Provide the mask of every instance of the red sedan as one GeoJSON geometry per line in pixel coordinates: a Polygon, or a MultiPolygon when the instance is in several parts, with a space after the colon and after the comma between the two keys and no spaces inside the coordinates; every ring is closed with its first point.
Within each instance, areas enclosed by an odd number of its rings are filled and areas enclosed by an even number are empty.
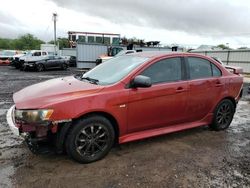
{"type": "Polygon", "coordinates": [[[234,115],[237,104],[242,94],[243,78],[235,68],[231,73],[214,59],[202,55],[187,53],[175,53],[143,52],[114,58],[96,67],[83,75],[72,76],[50,80],[30,86],[14,94],[13,98],[15,105],[7,112],[7,119],[11,129],[17,134],[24,134],[29,147],[33,152],[39,152],[43,143],[53,143],[55,150],[60,153],[64,150],[75,160],[82,163],[89,163],[103,158],[110,150],[115,143],[122,143],[178,131],[200,126],[208,125],[215,130],[223,130],[229,127],[234,115]]]}

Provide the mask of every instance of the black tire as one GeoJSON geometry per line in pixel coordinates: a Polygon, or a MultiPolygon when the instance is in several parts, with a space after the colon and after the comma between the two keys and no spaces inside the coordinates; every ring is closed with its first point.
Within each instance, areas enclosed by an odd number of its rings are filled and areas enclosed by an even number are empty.
{"type": "Polygon", "coordinates": [[[232,121],[235,111],[235,107],[232,101],[228,99],[224,99],[218,104],[214,112],[214,115],[212,124],[209,126],[214,130],[218,131],[220,130],[224,130],[228,128],[232,121]]]}
{"type": "Polygon", "coordinates": [[[36,65],[36,70],[39,72],[41,72],[45,70],[45,68],[43,64],[40,63],[36,65]]]}
{"type": "Polygon", "coordinates": [[[106,156],[112,147],[114,143],[115,137],[115,133],[112,125],[109,120],[104,117],[100,116],[89,116],[74,123],[66,139],[66,151],[69,156],[75,160],[80,163],[90,163],[101,159],[106,156]]]}
{"type": "Polygon", "coordinates": [[[24,71],[27,71],[27,67],[25,66],[24,65],[22,70],[24,71]]]}
{"type": "Polygon", "coordinates": [[[24,68],[22,64],[19,69],[21,71],[23,71],[24,68]]]}
{"type": "Polygon", "coordinates": [[[63,69],[61,70],[66,70],[68,67],[69,66],[65,63],[63,63],[61,68],[63,69]]]}

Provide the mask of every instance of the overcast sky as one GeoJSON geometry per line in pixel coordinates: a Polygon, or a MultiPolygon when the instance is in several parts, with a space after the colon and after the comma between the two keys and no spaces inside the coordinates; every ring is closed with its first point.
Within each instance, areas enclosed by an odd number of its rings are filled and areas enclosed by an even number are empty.
{"type": "Polygon", "coordinates": [[[232,47],[250,46],[250,4],[249,0],[170,0],[71,0],[0,0],[0,37],[13,38],[25,33],[31,33],[43,40],[48,41],[53,39],[53,30],[52,13],[56,12],[58,16],[57,28],[58,27],[57,35],[61,37],[67,37],[67,31],[79,31],[100,32],[119,33],[123,36],[130,37],[136,37],[147,41],[152,40],[158,40],[165,44],[181,44],[189,46],[196,46],[202,44],[206,44],[215,45],[223,43],[228,43],[232,47]]]}

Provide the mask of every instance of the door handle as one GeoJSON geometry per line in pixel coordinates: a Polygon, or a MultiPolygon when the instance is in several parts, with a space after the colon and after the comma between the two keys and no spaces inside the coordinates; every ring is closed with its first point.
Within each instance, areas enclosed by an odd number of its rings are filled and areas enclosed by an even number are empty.
{"type": "Polygon", "coordinates": [[[176,90],[176,94],[177,93],[185,92],[187,90],[182,87],[178,87],[176,90]]]}

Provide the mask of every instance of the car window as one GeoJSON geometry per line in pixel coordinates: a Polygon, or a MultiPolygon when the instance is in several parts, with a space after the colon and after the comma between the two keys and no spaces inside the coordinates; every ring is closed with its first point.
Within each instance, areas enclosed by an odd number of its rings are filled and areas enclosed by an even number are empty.
{"type": "Polygon", "coordinates": [[[160,83],[165,82],[171,82],[181,80],[181,59],[179,58],[169,58],[157,62],[150,66],[141,73],[140,75],[143,75],[151,78],[152,84],[160,83]]]}
{"type": "Polygon", "coordinates": [[[209,61],[201,58],[191,57],[189,57],[188,60],[190,76],[190,79],[194,79],[203,78],[212,77],[212,73],[211,66],[209,61]]]}
{"type": "Polygon", "coordinates": [[[218,77],[222,75],[220,70],[217,66],[212,63],[211,63],[213,75],[214,77],[218,77]]]}
{"type": "Polygon", "coordinates": [[[35,56],[41,56],[41,52],[36,52],[32,55],[35,56]]]}
{"type": "Polygon", "coordinates": [[[42,52],[42,55],[47,55],[46,52],[42,52]]]}

